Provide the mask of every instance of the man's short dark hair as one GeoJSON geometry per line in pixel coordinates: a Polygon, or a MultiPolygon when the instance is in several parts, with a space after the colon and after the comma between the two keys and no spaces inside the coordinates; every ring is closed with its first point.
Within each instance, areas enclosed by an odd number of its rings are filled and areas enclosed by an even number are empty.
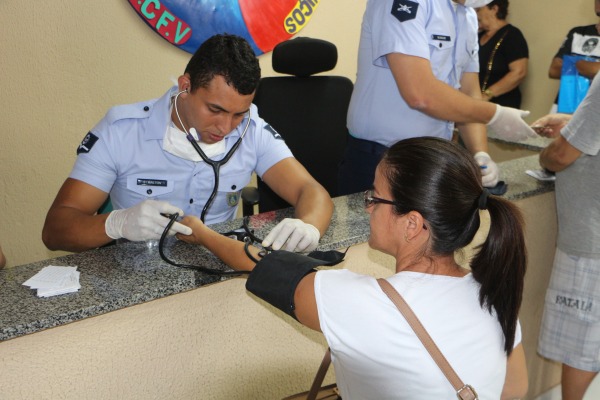
{"type": "Polygon", "coordinates": [[[252,94],[257,88],[261,75],[258,59],[248,42],[242,37],[229,34],[218,34],[211,37],[201,44],[190,60],[185,70],[190,76],[192,92],[201,87],[207,87],[216,74],[223,76],[227,83],[242,95],[252,94]]]}

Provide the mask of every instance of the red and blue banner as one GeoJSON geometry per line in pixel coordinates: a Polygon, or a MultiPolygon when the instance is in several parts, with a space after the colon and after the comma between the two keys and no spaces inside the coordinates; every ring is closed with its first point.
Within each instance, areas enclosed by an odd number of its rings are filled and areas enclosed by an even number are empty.
{"type": "Polygon", "coordinates": [[[290,38],[301,30],[309,21],[318,5],[320,0],[129,0],[130,4],[150,27],[167,41],[187,52],[194,53],[201,43],[214,34],[221,33],[235,34],[244,37],[251,45],[257,55],[271,51],[275,45],[290,38]]]}

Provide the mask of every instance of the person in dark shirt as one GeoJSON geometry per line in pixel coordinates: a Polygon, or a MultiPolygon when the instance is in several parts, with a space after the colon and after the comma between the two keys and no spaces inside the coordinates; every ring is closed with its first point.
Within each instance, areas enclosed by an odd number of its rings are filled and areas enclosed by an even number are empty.
{"type": "MultiPolygon", "coordinates": [[[[552,60],[548,73],[550,78],[560,80],[564,55],[581,55],[591,57],[600,61],[600,21],[599,23],[590,25],[574,27],[569,31],[557,53],[552,60]]],[[[600,64],[596,61],[578,60],[576,66],[578,73],[588,78],[593,79],[596,74],[600,69],[600,64]]],[[[595,14],[600,18],[600,0],[594,0],[595,6],[595,14]]],[[[558,93],[555,100],[555,107],[558,103],[558,93]]]]}
{"type": "Polygon", "coordinates": [[[476,9],[479,23],[479,61],[480,67],[479,78],[483,98],[488,101],[505,106],[516,108],[521,108],[521,94],[519,86],[527,75],[528,61],[528,45],[520,30],[506,21],[509,4],[509,0],[495,0],[487,5],[476,9]]]}

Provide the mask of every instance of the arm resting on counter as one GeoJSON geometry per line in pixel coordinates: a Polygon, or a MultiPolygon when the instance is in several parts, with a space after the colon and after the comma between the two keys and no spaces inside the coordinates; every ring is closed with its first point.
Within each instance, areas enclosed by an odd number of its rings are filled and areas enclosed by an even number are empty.
{"type": "Polygon", "coordinates": [[[555,172],[559,172],[563,170],[573,163],[583,153],[573,146],[562,136],[558,136],[552,143],[542,150],[539,157],[540,165],[547,170],[555,172]]]}
{"type": "Polygon", "coordinates": [[[63,184],[47,214],[42,233],[42,240],[49,250],[62,250],[78,252],[102,246],[112,241],[105,231],[105,224],[108,214],[95,215],[98,209],[108,197],[108,193],[76,179],[68,178],[63,184]]]}
{"type": "Polygon", "coordinates": [[[316,227],[322,236],[326,231],[330,223],[331,217],[333,213],[333,203],[328,193],[308,172],[295,158],[286,158],[276,164],[266,171],[262,178],[265,183],[277,194],[285,200],[295,208],[295,217],[303,221],[316,227]]]}
{"type": "MultiPolygon", "coordinates": [[[[184,242],[201,245],[205,247],[233,269],[240,271],[248,271],[252,272],[257,265],[246,255],[243,242],[229,238],[212,230],[202,223],[198,218],[189,216],[183,219],[181,223],[192,228],[192,235],[187,235],[177,234],[177,237],[184,242]]],[[[312,329],[320,331],[319,321],[314,290],[314,272],[311,272],[301,278],[293,294],[295,308],[294,309],[295,316],[298,321],[312,329]]],[[[256,259],[260,259],[259,254],[260,250],[253,246],[248,246],[248,250],[256,259]]],[[[283,264],[280,268],[287,268],[283,264]]],[[[281,310],[286,312],[290,310],[281,310]]]]}

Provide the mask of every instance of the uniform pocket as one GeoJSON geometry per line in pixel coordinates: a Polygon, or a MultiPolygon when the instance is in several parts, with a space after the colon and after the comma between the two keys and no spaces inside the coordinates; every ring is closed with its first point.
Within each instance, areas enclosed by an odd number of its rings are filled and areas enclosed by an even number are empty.
{"type": "Polygon", "coordinates": [[[435,76],[439,78],[445,75],[444,71],[454,62],[452,58],[453,56],[454,39],[450,35],[440,34],[431,34],[428,41],[430,49],[430,65],[435,76]]]}
{"type": "Polygon", "coordinates": [[[144,196],[150,198],[158,197],[173,192],[174,188],[173,181],[167,179],[152,177],[145,175],[133,175],[127,177],[127,189],[141,196],[144,196]]]}

